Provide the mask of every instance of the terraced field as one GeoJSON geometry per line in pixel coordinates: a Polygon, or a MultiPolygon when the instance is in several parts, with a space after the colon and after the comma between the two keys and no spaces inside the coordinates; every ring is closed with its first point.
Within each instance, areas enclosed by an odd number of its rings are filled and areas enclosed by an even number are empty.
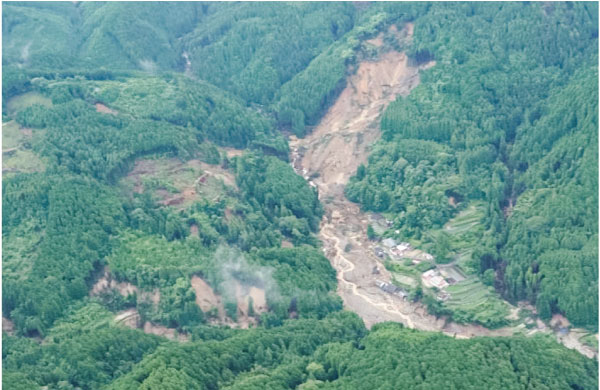
{"type": "Polygon", "coordinates": [[[476,244],[481,238],[485,231],[482,222],[484,218],[484,204],[480,202],[472,202],[467,209],[462,211],[455,217],[446,223],[442,230],[450,236],[450,255],[453,259],[453,261],[464,273],[471,274],[476,271],[470,264],[471,259],[471,255],[476,244]]]}
{"type": "Polygon", "coordinates": [[[444,304],[454,312],[454,319],[459,322],[467,321],[471,322],[475,321],[488,327],[492,328],[508,324],[506,318],[509,314],[511,306],[499,297],[493,288],[485,285],[476,276],[472,276],[460,283],[450,286],[446,289],[452,297],[444,304]]]}

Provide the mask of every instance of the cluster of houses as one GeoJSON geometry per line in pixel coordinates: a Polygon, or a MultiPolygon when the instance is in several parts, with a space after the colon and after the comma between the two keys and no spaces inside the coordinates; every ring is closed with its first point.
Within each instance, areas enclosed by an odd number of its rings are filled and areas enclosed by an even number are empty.
{"type": "MultiPolygon", "coordinates": [[[[380,258],[385,258],[387,253],[392,260],[411,259],[414,264],[418,264],[424,260],[431,261],[435,258],[431,255],[411,247],[410,243],[406,242],[397,243],[393,238],[387,238],[382,241],[382,246],[376,246],[373,253],[380,258]]],[[[422,273],[421,278],[423,285],[429,288],[435,288],[438,290],[437,299],[443,301],[450,299],[450,294],[444,290],[450,285],[457,282],[445,272],[435,268],[422,273]]],[[[376,285],[382,290],[390,294],[396,295],[405,300],[408,295],[408,293],[402,289],[389,283],[377,280],[376,285]]],[[[374,269],[372,274],[379,274],[379,270],[374,269]]]]}
{"type": "MultiPolygon", "coordinates": [[[[432,255],[423,252],[411,247],[410,243],[406,242],[402,242],[398,244],[393,238],[387,238],[382,241],[383,246],[387,249],[387,251],[392,259],[398,260],[402,258],[408,258],[412,259],[414,264],[417,264],[424,260],[431,261],[434,259],[432,255]]],[[[374,251],[376,256],[384,259],[386,251],[383,248],[379,247],[375,247],[374,251]]]]}

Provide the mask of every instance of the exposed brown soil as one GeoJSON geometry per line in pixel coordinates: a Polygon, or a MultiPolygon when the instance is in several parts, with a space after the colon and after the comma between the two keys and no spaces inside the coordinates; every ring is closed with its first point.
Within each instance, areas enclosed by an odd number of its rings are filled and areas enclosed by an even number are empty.
{"type": "Polygon", "coordinates": [[[242,156],[244,151],[240,149],[236,149],[227,147],[222,149],[225,151],[227,158],[230,158],[242,156]]]}
{"type": "Polygon", "coordinates": [[[130,283],[124,282],[118,282],[112,278],[112,276],[108,267],[105,267],[104,272],[101,278],[99,278],[90,291],[90,296],[96,296],[106,291],[113,289],[117,290],[122,296],[126,297],[131,294],[138,293],[138,290],[136,286],[130,283]]]}
{"type": "Polygon", "coordinates": [[[372,45],[376,47],[381,47],[383,44],[383,33],[380,33],[379,35],[374,38],[365,41],[365,42],[372,45]]]}
{"type": "Polygon", "coordinates": [[[292,242],[286,240],[282,240],[281,247],[284,248],[293,248],[294,246],[292,242]]]}
{"type": "Polygon", "coordinates": [[[160,293],[159,289],[155,289],[152,291],[146,291],[140,290],[134,285],[128,282],[117,282],[112,276],[108,267],[105,267],[103,274],[93,286],[89,293],[90,296],[97,296],[110,290],[115,290],[124,297],[135,294],[139,297],[139,299],[152,302],[156,306],[160,303],[160,293]]]}
{"type": "Polygon", "coordinates": [[[136,309],[128,309],[118,313],[114,318],[114,322],[128,327],[134,329],[140,328],[140,318],[139,314],[136,309]]]}
{"type": "Polygon", "coordinates": [[[115,323],[134,329],[142,329],[147,334],[151,334],[167,338],[171,340],[175,340],[183,342],[189,341],[189,336],[185,333],[180,333],[175,329],[151,323],[152,322],[146,321],[142,326],[140,315],[136,309],[129,309],[120,312],[115,316],[114,321],[115,323]]]}
{"type": "Polygon", "coordinates": [[[134,167],[130,173],[123,180],[131,185],[134,193],[142,193],[144,189],[144,181],[148,179],[159,179],[169,181],[178,192],[173,193],[164,188],[160,188],[154,191],[161,204],[165,206],[174,206],[178,208],[183,208],[207,196],[206,188],[211,187],[210,193],[214,188],[218,187],[220,182],[227,186],[236,188],[235,178],[233,174],[217,165],[210,165],[199,160],[195,159],[183,162],[175,158],[167,159],[140,159],[136,160],[134,167]]]}
{"type": "Polygon", "coordinates": [[[191,284],[196,293],[196,302],[203,312],[207,312],[217,308],[217,318],[212,319],[211,323],[217,325],[226,325],[231,327],[244,329],[257,324],[257,317],[268,310],[266,299],[265,290],[255,286],[247,286],[243,285],[236,280],[232,281],[232,287],[235,292],[235,297],[237,301],[237,321],[234,322],[226,316],[222,299],[203,279],[196,275],[191,278],[191,284]],[[250,298],[252,298],[254,314],[251,316],[249,312],[249,304],[250,298]]]}
{"type": "Polygon", "coordinates": [[[561,332],[556,333],[557,340],[567,348],[576,350],[589,358],[598,358],[598,350],[587,345],[583,343],[580,339],[589,333],[582,329],[571,329],[568,333],[564,334],[560,333],[561,332]]]}
{"type": "Polygon", "coordinates": [[[224,308],[221,299],[207,283],[203,279],[196,275],[191,277],[191,283],[192,287],[195,291],[196,295],[196,302],[203,312],[207,312],[216,307],[218,311],[218,317],[220,320],[224,320],[225,316],[224,308]]]}
{"type": "MultiPolygon", "coordinates": [[[[378,119],[383,109],[399,95],[407,95],[419,82],[419,67],[410,67],[405,53],[389,52],[381,55],[377,62],[364,62],[360,64],[356,74],[350,77],[345,88],[336,101],[310,135],[300,141],[290,136],[290,145],[295,153],[304,155],[297,161],[302,167],[303,176],[308,177],[317,172],[320,176],[313,181],[318,185],[320,193],[330,196],[341,196],[344,185],[355,172],[358,166],[366,162],[370,145],[379,137],[378,119]]],[[[428,64],[420,68],[428,67],[433,64],[428,64]]]]}
{"type": "Polygon", "coordinates": [[[118,115],[118,111],[111,109],[105,105],[101,103],[95,103],[96,111],[101,113],[114,115],[118,115]]]}
{"type": "Polygon", "coordinates": [[[454,197],[450,196],[448,199],[448,201],[449,205],[450,205],[455,208],[457,207],[456,199],[454,197]]]}
{"type": "Polygon", "coordinates": [[[4,332],[10,335],[13,335],[14,333],[14,323],[9,319],[3,316],[2,317],[2,332],[4,332]]]}
{"type": "Polygon", "coordinates": [[[184,333],[179,333],[176,329],[170,328],[160,325],[154,324],[146,320],[142,328],[145,334],[151,334],[167,338],[167,339],[174,340],[182,342],[186,342],[190,339],[188,334],[184,333]]]}

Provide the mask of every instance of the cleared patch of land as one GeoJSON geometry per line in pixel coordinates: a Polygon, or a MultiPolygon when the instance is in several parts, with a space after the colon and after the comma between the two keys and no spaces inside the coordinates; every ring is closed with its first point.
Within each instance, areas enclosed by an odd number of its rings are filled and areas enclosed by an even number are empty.
{"type": "Polygon", "coordinates": [[[11,116],[20,111],[24,109],[33,105],[37,104],[49,107],[52,106],[52,102],[50,98],[44,96],[37,92],[28,92],[23,94],[15,96],[9,99],[6,105],[7,113],[11,116]]]}
{"type": "Polygon", "coordinates": [[[150,191],[155,195],[160,203],[166,206],[173,206],[179,208],[184,208],[199,200],[206,199],[212,202],[217,201],[231,190],[236,190],[235,178],[233,174],[218,165],[211,165],[196,159],[183,162],[175,158],[160,158],[150,158],[137,160],[133,169],[127,176],[120,181],[121,187],[129,194],[150,191]]]}
{"type": "MultiPolygon", "coordinates": [[[[34,135],[31,129],[21,127],[16,121],[13,120],[2,124],[2,151],[3,157],[2,161],[3,174],[9,174],[20,172],[40,172],[45,170],[45,162],[36,154],[31,150],[34,135]]],[[[42,130],[36,130],[36,136],[41,136],[42,130]]]]}

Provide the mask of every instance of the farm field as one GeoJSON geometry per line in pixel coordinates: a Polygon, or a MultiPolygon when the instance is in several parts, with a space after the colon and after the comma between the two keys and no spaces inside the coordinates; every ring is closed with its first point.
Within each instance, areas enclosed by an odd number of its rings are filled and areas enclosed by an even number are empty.
{"type": "Polygon", "coordinates": [[[449,252],[447,257],[451,258],[451,263],[457,265],[464,273],[473,274],[478,270],[473,265],[471,255],[475,246],[485,233],[484,228],[482,224],[484,219],[484,204],[481,202],[471,202],[468,206],[457,215],[446,223],[442,229],[432,232],[431,236],[436,238],[441,234],[446,234],[449,239],[449,252]]]}
{"type": "Polygon", "coordinates": [[[492,287],[486,286],[476,277],[472,276],[462,282],[448,287],[446,290],[450,295],[450,299],[444,303],[449,309],[453,311],[453,318],[458,322],[476,322],[490,328],[495,328],[508,324],[507,316],[508,316],[512,306],[507,303],[499,297],[492,287]]]}

